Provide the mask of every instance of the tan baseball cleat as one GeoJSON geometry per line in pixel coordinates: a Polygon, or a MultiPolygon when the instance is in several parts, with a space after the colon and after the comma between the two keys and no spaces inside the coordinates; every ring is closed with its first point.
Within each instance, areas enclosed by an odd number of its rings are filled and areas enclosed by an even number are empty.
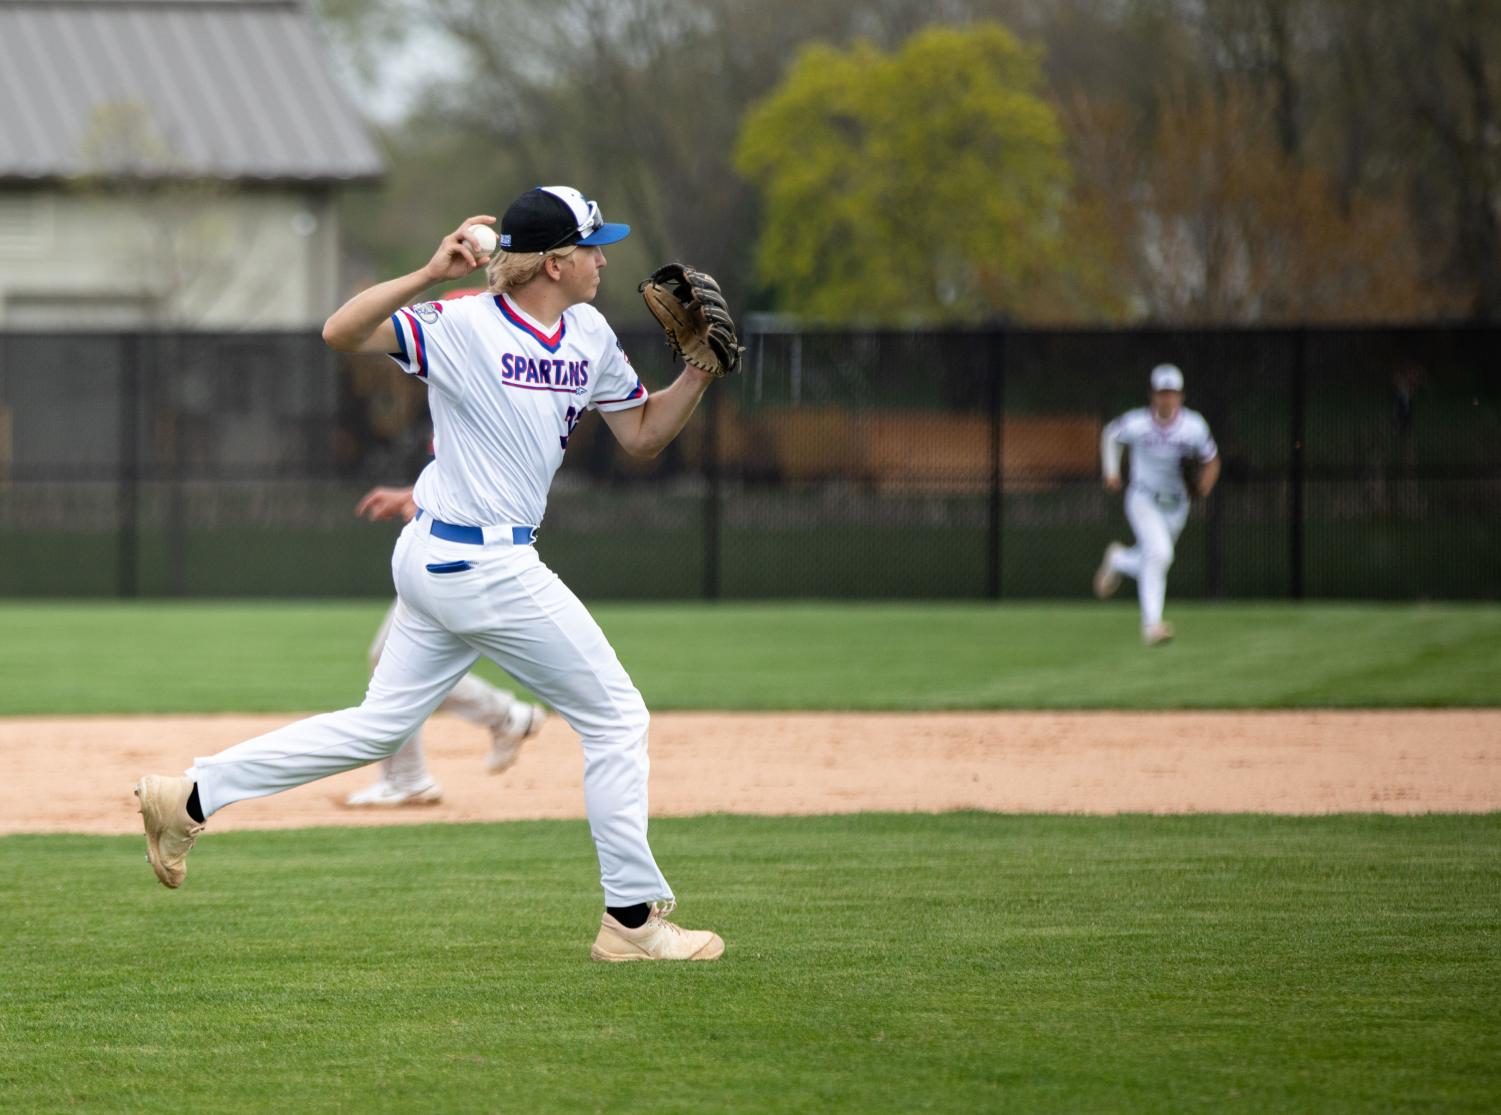
{"type": "Polygon", "coordinates": [[[1164,621],[1147,627],[1143,632],[1143,643],[1149,647],[1163,644],[1173,639],[1175,632],[1172,624],[1164,621]]]}
{"type": "Polygon", "coordinates": [[[1093,577],[1093,589],[1096,596],[1101,599],[1106,599],[1116,592],[1121,582],[1121,575],[1112,567],[1113,560],[1124,548],[1118,543],[1112,542],[1107,546],[1101,563],[1093,577]]]}
{"type": "Polygon", "coordinates": [[[725,942],[714,932],[685,930],[674,923],[666,920],[664,915],[671,912],[674,904],[666,901],[653,909],[645,924],[637,929],[627,928],[607,912],[603,915],[601,928],[591,950],[591,957],[596,961],[617,962],[644,960],[715,960],[724,953],[725,942]]]}
{"type": "Polygon", "coordinates": [[[206,826],[193,820],[186,810],[185,805],[194,788],[194,781],[185,777],[147,775],[138,782],[134,791],[139,801],[147,842],[147,858],[160,881],[166,886],[175,889],[181,885],[186,875],[186,856],[206,826]]]}
{"type": "Polygon", "coordinates": [[[486,770],[492,774],[499,774],[510,768],[516,761],[521,744],[527,739],[537,734],[546,718],[546,710],[540,705],[521,702],[514,702],[507,711],[506,715],[492,730],[492,748],[486,760],[486,770]]]}

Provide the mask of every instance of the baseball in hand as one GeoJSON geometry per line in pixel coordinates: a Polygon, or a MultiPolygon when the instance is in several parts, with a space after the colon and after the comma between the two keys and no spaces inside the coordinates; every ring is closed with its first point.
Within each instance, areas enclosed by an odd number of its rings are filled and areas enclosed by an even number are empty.
{"type": "Polygon", "coordinates": [[[472,224],[466,230],[466,237],[478,255],[491,255],[495,252],[498,241],[496,233],[490,226],[481,224],[472,224]]]}

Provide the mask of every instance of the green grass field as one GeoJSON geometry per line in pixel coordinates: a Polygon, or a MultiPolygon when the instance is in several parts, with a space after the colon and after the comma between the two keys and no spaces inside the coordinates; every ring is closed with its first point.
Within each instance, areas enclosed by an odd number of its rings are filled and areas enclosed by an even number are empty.
{"type": "MultiPolygon", "coordinates": [[[[655,821],[652,844],[682,898],[682,922],[721,931],[729,951],[713,965],[601,966],[586,959],[598,916],[597,864],[582,821],[206,835],[182,891],[160,888],[143,861],[141,837],[0,836],[0,1111],[210,1111],[1115,1112],[1497,1111],[1501,1104],[1501,816],[1057,817],[949,814],[766,818],[716,816],[655,821]]],[[[1493,706],[1501,702],[1501,607],[1173,606],[1180,641],[1150,653],[1139,647],[1130,606],[907,605],[601,606],[600,620],[653,708],[882,709],[1493,706]]],[[[320,710],[357,701],[381,601],[315,603],[17,603],[0,605],[0,714],[320,710]]]]}
{"type": "Polygon", "coordinates": [[[206,837],[179,893],[151,881],[138,838],[12,837],[0,842],[6,917],[0,921],[0,1109],[8,1111],[871,1111],[1494,1111],[1500,1083],[1501,818],[1048,818],[953,814],[777,819],[722,817],[657,822],[653,840],[684,897],[683,920],[718,927],[730,945],[716,964],[614,967],[586,960],[597,918],[591,848],[581,822],[230,834],[206,837]]]}
{"type": "MultiPolygon", "coordinates": [[[[1147,654],[1138,644],[1135,609],[1129,604],[999,606],[972,604],[609,605],[594,611],[652,709],[860,709],[1399,707],[1501,705],[1501,607],[1488,605],[1377,606],[1357,605],[1173,605],[1179,641],[1147,654]]],[[[366,676],[365,650],[384,611],[384,602],[0,603],[1,715],[151,712],[296,711],[341,708],[360,700],[366,676]]]]}

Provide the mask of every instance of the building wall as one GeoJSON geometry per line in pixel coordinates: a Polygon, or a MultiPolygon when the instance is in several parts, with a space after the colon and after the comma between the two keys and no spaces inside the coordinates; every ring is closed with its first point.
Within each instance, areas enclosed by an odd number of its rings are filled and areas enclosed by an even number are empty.
{"type": "Polygon", "coordinates": [[[340,302],[337,219],[331,190],[319,187],[244,190],[224,182],[108,186],[85,189],[37,187],[0,191],[0,330],[160,328],[213,331],[317,328],[340,302]]]}

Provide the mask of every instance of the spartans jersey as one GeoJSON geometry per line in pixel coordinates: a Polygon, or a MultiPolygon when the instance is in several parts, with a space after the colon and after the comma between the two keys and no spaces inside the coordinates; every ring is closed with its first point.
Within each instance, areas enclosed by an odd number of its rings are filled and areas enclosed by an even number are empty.
{"type": "Polygon", "coordinates": [[[1187,458],[1206,463],[1217,455],[1217,448],[1205,419],[1196,411],[1182,407],[1171,422],[1164,425],[1154,418],[1150,409],[1144,407],[1129,411],[1112,421],[1105,429],[1101,443],[1130,446],[1131,485],[1160,496],[1182,498],[1187,494],[1181,464],[1187,458]]]}
{"type": "Polygon", "coordinates": [[[438,520],[465,526],[541,525],[549,487],[564,455],[570,433],[585,409],[621,410],[645,404],[648,394],[603,315],[587,303],[571,306],[549,332],[504,295],[484,294],[405,307],[393,315],[400,351],[390,354],[403,370],[427,383],[434,428],[434,460],[422,471],[415,488],[416,504],[438,520]]]}

